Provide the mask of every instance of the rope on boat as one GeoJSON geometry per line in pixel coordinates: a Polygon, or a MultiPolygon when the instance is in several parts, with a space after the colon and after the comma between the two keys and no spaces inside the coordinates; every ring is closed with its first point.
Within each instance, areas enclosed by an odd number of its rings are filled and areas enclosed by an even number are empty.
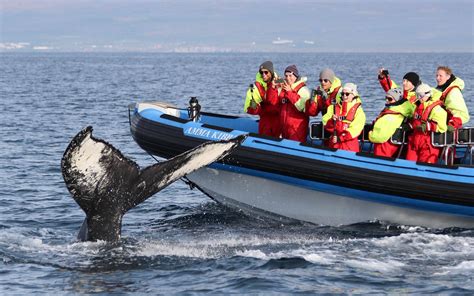
{"type": "MultiPolygon", "coordinates": [[[[189,186],[190,190],[193,190],[194,188],[198,188],[196,184],[191,181],[186,177],[181,177],[183,178],[180,178],[183,182],[189,186]]],[[[135,104],[133,103],[128,105],[128,113],[129,125],[131,128],[131,111],[134,110],[135,106],[135,104]]],[[[149,155],[158,163],[160,162],[154,155],[149,152],[145,150],[148,155],[149,155]]]]}

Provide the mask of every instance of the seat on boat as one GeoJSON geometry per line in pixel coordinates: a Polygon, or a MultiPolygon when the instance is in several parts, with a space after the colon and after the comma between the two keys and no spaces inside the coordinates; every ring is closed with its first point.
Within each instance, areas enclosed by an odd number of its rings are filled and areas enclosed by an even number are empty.
{"type": "Polygon", "coordinates": [[[368,136],[370,131],[372,130],[372,124],[366,124],[365,123],[364,128],[358,138],[359,139],[360,147],[360,151],[371,153],[373,148],[373,143],[371,142],[370,141],[368,136]]]}
{"type": "MultiPolygon", "coordinates": [[[[330,134],[325,131],[324,127],[322,122],[311,122],[310,125],[310,139],[315,140],[325,140],[330,138],[330,134]]],[[[366,124],[363,131],[362,132],[358,137],[359,141],[368,141],[368,133],[371,129],[371,125],[370,124],[366,124]]]]}
{"type": "MultiPolygon", "coordinates": [[[[474,147],[474,127],[466,127],[458,130],[456,134],[452,132],[440,133],[432,133],[431,136],[432,145],[441,149],[440,158],[440,162],[449,165],[456,163],[461,163],[467,165],[473,165],[474,147]],[[458,160],[454,157],[457,151],[461,155],[458,160]],[[464,149],[465,153],[461,153],[464,149]]],[[[322,122],[311,122],[309,134],[311,141],[318,141],[322,144],[323,140],[327,140],[331,135],[325,131],[322,122]]],[[[408,144],[408,134],[400,126],[389,139],[392,144],[402,146],[396,158],[400,158],[403,152],[402,148],[408,144]]],[[[371,153],[373,152],[373,143],[369,142],[368,135],[372,128],[372,124],[366,124],[363,131],[358,137],[360,144],[361,151],[371,153]]]]}
{"type": "Polygon", "coordinates": [[[432,132],[431,135],[431,141],[433,146],[436,147],[442,148],[447,146],[451,146],[456,144],[455,138],[455,134],[452,132],[447,131],[449,132],[442,133],[432,132]]]}
{"type": "Polygon", "coordinates": [[[472,145],[474,144],[474,128],[472,127],[468,127],[466,128],[462,128],[458,130],[457,144],[472,145]]]}
{"type": "Polygon", "coordinates": [[[473,165],[474,143],[474,127],[466,127],[458,130],[456,143],[457,143],[456,147],[461,147],[465,145],[466,147],[463,158],[461,162],[461,163],[469,165],[473,165]]]}
{"type": "Polygon", "coordinates": [[[395,145],[406,145],[408,141],[407,140],[407,134],[403,129],[402,127],[398,127],[390,139],[390,142],[395,145]]]}
{"type": "Polygon", "coordinates": [[[329,135],[325,133],[322,122],[311,122],[310,125],[309,135],[311,140],[319,140],[328,139],[329,137],[329,135]]]}
{"type": "MultiPolygon", "coordinates": [[[[329,139],[330,135],[324,129],[323,122],[310,122],[310,139],[320,141],[329,139]]],[[[370,131],[372,130],[372,124],[365,124],[364,128],[361,133],[358,137],[360,143],[360,147],[361,151],[368,152],[372,152],[373,148],[373,143],[370,141],[368,136],[370,131]]],[[[403,145],[407,144],[407,135],[400,126],[390,139],[390,142],[395,145],[403,145]]]]}
{"type": "Polygon", "coordinates": [[[466,148],[464,154],[459,162],[464,164],[473,165],[474,141],[474,127],[464,127],[453,132],[437,133],[432,133],[431,136],[432,145],[441,149],[440,157],[440,161],[441,161],[451,166],[455,161],[456,155],[456,151],[466,148]]]}

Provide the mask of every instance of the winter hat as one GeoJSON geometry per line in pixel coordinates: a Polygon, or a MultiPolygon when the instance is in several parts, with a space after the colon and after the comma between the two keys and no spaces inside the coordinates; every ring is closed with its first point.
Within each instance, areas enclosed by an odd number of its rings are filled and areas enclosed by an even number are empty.
{"type": "Polygon", "coordinates": [[[321,79],[326,79],[330,81],[332,84],[334,81],[335,75],[334,71],[328,68],[321,70],[319,77],[321,79]]]}
{"type": "Polygon", "coordinates": [[[426,96],[431,97],[431,88],[428,84],[422,83],[416,89],[416,95],[418,99],[420,99],[426,97],[426,96]]]}
{"type": "Polygon", "coordinates": [[[344,84],[344,86],[342,90],[344,91],[345,90],[348,92],[352,93],[354,96],[358,96],[359,95],[357,89],[357,85],[353,83],[348,83],[344,84]]]}
{"type": "Polygon", "coordinates": [[[414,72],[407,72],[403,77],[403,79],[405,79],[411,82],[415,88],[421,83],[420,79],[418,74],[414,72]]]}
{"type": "Polygon", "coordinates": [[[292,74],[298,78],[299,77],[299,73],[297,68],[294,64],[289,66],[285,69],[285,73],[288,72],[294,73],[292,74]]]}
{"type": "Polygon", "coordinates": [[[259,71],[262,71],[263,69],[267,70],[271,73],[272,77],[274,74],[274,70],[273,63],[271,61],[266,61],[259,66],[259,71]]]}
{"type": "Polygon", "coordinates": [[[403,95],[401,90],[397,88],[393,88],[395,89],[391,89],[386,92],[386,97],[390,97],[396,101],[400,100],[401,99],[403,95]]]}

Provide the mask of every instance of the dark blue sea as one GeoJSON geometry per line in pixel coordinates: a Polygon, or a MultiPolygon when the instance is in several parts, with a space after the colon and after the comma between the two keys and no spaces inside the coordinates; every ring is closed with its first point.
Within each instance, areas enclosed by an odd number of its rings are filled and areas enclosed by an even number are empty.
{"type": "Polygon", "coordinates": [[[85,215],[71,197],[62,179],[60,163],[63,152],[74,135],[88,124],[94,126],[94,135],[111,143],[143,167],[155,163],[153,159],[138,147],[130,135],[127,105],[139,101],[165,101],[185,108],[190,96],[197,96],[205,111],[239,115],[243,115],[243,99],[247,87],[254,79],[258,65],[268,59],[273,60],[277,71],[281,74],[287,65],[295,63],[303,76],[308,76],[309,86],[314,86],[321,68],[331,67],[344,82],[354,82],[358,85],[368,119],[373,119],[383,107],[384,94],[377,81],[377,69],[383,66],[389,69],[395,81],[400,84],[404,72],[417,71],[424,82],[434,86],[436,65],[449,65],[466,83],[464,95],[473,118],[474,102],[474,69],[473,54],[361,54],[344,53],[286,54],[255,53],[247,54],[57,53],[0,53],[0,226],[0,291],[1,295],[50,294],[217,294],[291,294],[295,293],[366,294],[474,294],[474,229],[433,229],[373,222],[337,227],[298,224],[286,225],[258,219],[223,207],[180,181],[175,183],[125,215],[121,241],[117,244],[78,242],[76,236],[85,215]]]}

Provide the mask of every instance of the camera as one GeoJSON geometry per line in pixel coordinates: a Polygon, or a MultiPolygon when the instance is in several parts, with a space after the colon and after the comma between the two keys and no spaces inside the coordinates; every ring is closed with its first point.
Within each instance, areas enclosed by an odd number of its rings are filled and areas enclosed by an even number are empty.
{"type": "Polygon", "coordinates": [[[389,71],[385,69],[383,71],[382,69],[382,73],[384,76],[388,76],[389,75],[389,71]]]}
{"type": "Polygon", "coordinates": [[[323,95],[323,91],[322,90],[318,88],[319,89],[315,89],[314,92],[314,94],[317,95],[322,96],[323,95]]]}
{"type": "Polygon", "coordinates": [[[327,92],[322,89],[318,87],[319,88],[313,89],[313,92],[312,97],[317,96],[318,96],[325,100],[329,97],[328,96],[327,92]]]}
{"type": "Polygon", "coordinates": [[[286,81],[282,78],[279,78],[275,80],[275,83],[278,84],[284,83],[286,81]]]}

